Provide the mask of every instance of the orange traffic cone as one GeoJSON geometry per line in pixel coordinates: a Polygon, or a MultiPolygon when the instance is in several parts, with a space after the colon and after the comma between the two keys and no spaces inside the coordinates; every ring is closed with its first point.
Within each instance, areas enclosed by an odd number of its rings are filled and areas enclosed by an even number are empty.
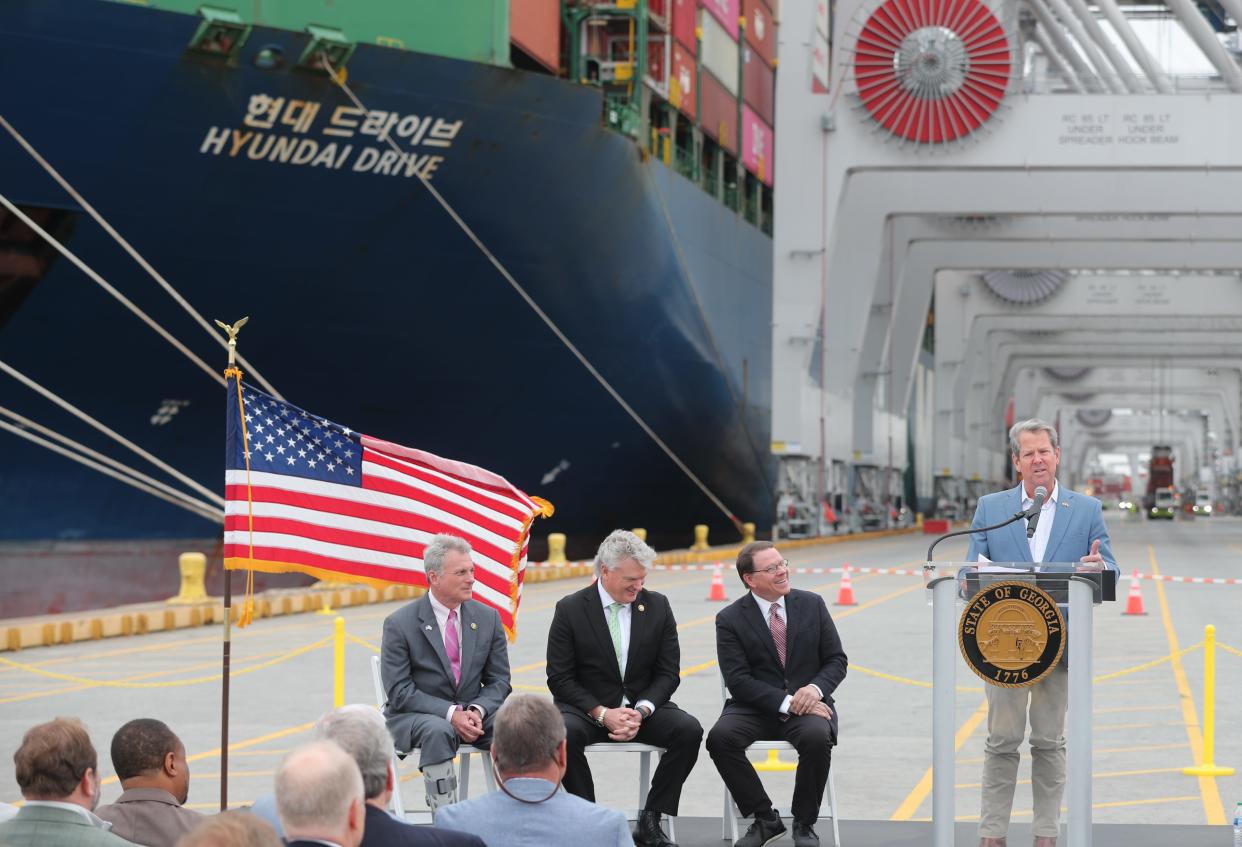
{"type": "Polygon", "coordinates": [[[1127,601],[1127,605],[1122,615],[1131,616],[1139,616],[1146,615],[1144,608],[1142,595],[1139,583],[1138,571],[1134,570],[1132,576],[1127,601]]]}
{"type": "Polygon", "coordinates": [[[712,579],[710,586],[709,594],[706,599],[709,601],[727,601],[726,593],[722,575],[722,565],[718,562],[714,567],[712,579]]]}
{"type": "Polygon", "coordinates": [[[842,578],[840,583],[838,595],[835,604],[839,606],[851,606],[856,605],[849,572],[851,567],[847,564],[843,566],[842,578]]]}

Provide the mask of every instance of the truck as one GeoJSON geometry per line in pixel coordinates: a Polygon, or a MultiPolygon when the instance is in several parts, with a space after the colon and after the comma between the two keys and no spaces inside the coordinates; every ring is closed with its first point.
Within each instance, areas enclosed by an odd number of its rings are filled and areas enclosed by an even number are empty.
{"type": "Polygon", "coordinates": [[[1147,487],[1143,502],[1144,512],[1148,519],[1173,519],[1176,510],[1173,468],[1174,462],[1171,445],[1153,445],[1149,461],[1147,487]]]}

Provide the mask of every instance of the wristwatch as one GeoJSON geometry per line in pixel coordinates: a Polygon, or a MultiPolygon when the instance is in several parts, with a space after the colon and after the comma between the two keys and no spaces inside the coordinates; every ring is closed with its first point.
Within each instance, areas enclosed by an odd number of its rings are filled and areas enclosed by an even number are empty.
{"type": "Polygon", "coordinates": [[[644,721],[651,716],[651,711],[645,706],[640,706],[636,709],[644,721]]]}
{"type": "Polygon", "coordinates": [[[590,716],[596,725],[602,728],[605,728],[604,717],[607,711],[607,707],[602,707],[597,714],[590,716]]]}

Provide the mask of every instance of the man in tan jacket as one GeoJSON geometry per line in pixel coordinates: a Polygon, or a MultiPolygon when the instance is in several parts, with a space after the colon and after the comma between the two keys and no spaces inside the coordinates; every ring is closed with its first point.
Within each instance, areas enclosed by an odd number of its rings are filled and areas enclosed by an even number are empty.
{"type": "Polygon", "coordinates": [[[115,803],[99,807],[95,814],[112,824],[112,833],[143,847],[173,847],[179,838],[203,820],[202,814],[183,808],[188,795],[189,773],[184,744],[162,721],[141,717],[126,723],[114,735],[111,746],[111,759],[124,791],[115,803]]]}

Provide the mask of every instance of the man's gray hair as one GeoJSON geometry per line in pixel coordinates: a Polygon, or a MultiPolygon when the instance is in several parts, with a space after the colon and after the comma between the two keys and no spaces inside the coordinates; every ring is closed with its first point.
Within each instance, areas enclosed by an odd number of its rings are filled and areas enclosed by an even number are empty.
{"type": "Polygon", "coordinates": [[[355,760],[362,777],[365,796],[368,800],[379,796],[387,789],[389,766],[394,753],[393,739],[381,714],[375,707],[363,704],[348,704],[322,716],[315,727],[314,738],[333,741],[355,760]]]}
{"type": "Polygon", "coordinates": [[[1057,431],[1050,423],[1038,418],[1034,418],[1015,423],[1009,430],[1009,445],[1012,456],[1017,457],[1020,451],[1019,438],[1022,433],[1034,433],[1045,432],[1049,435],[1051,446],[1055,449],[1059,449],[1059,441],[1057,431]]]}
{"type": "Polygon", "coordinates": [[[493,728],[492,754],[497,770],[504,774],[519,774],[537,771],[554,759],[560,743],[567,738],[564,720],[559,710],[550,699],[531,693],[518,692],[510,695],[497,712],[493,728]]]}
{"type": "Polygon", "coordinates": [[[364,802],[363,783],[357,764],[341,747],[332,741],[318,740],[294,749],[284,757],[276,773],[275,790],[278,815],[290,840],[303,836],[320,838],[345,831],[350,807],[355,801],[364,802]]]}
{"type": "Polygon", "coordinates": [[[472,549],[468,542],[459,537],[443,533],[435,535],[425,548],[423,557],[424,571],[427,575],[433,573],[442,574],[445,556],[449,551],[455,551],[470,556],[472,549]]]}
{"type": "Polygon", "coordinates": [[[594,562],[596,575],[600,576],[603,568],[613,569],[629,558],[637,561],[645,572],[649,571],[655,559],[656,551],[631,531],[617,529],[609,534],[599,546],[594,562]]]}

